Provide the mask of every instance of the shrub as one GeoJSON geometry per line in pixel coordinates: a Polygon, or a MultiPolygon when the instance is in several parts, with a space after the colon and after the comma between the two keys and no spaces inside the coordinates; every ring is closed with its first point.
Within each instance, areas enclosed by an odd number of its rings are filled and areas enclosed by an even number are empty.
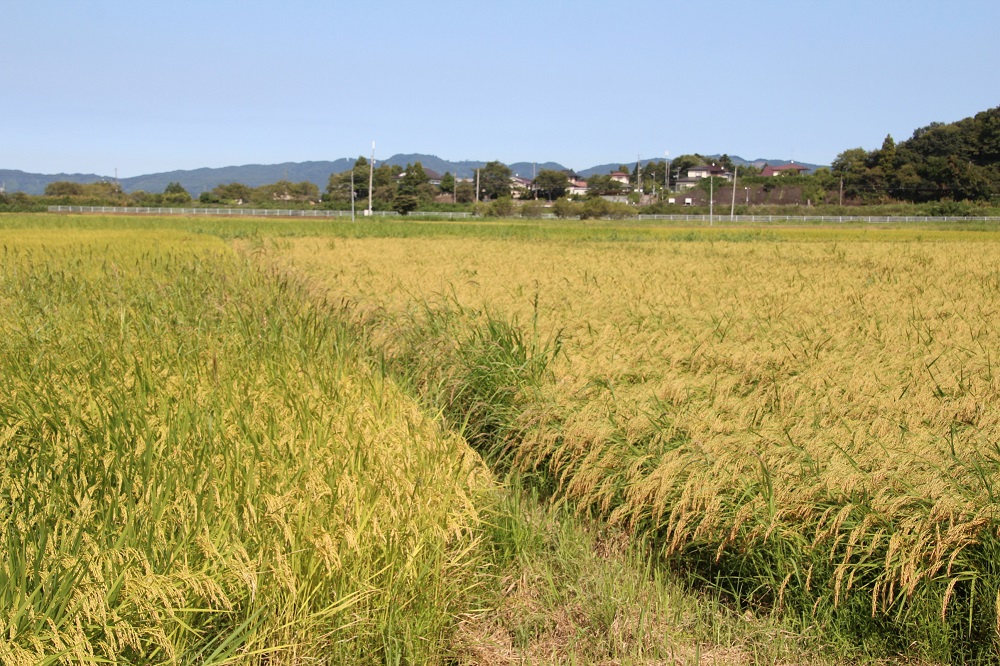
{"type": "Polygon", "coordinates": [[[513,213],[514,207],[513,200],[509,197],[501,197],[490,202],[487,211],[487,215],[498,217],[510,217],[513,213]]]}
{"type": "Polygon", "coordinates": [[[533,201],[528,201],[522,204],[520,208],[520,215],[524,218],[539,218],[543,216],[545,209],[544,205],[537,201],[531,200],[533,201]]]}
{"type": "Polygon", "coordinates": [[[560,198],[553,204],[553,211],[557,217],[563,219],[579,217],[582,211],[582,205],[565,198],[560,198]]]}

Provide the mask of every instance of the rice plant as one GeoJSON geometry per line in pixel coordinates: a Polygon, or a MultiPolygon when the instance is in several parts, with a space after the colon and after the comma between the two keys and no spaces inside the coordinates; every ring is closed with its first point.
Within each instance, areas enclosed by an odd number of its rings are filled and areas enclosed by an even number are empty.
{"type": "Polygon", "coordinates": [[[468,611],[483,577],[479,507],[493,483],[478,458],[460,439],[443,431],[373,363],[360,353],[357,338],[286,280],[253,267],[217,240],[180,231],[6,231],[0,241],[0,457],[0,663],[304,663],[435,663],[443,660],[458,617],[468,611]]]}
{"type": "Polygon", "coordinates": [[[503,428],[505,464],[543,477],[566,504],[628,531],[669,563],[759,611],[789,615],[857,655],[901,655],[956,663],[1000,659],[996,504],[1000,427],[995,370],[998,246],[994,237],[968,232],[809,229],[759,237],[705,237],[633,243],[504,239],[379,239],[297,240],[268,259],[308,276],[329,302],[339,303],[373,331],[373,337],[424,377],[461,376],[484,311],[513,322],[537,321],[538,339],[560,339],[562,352],[549,363],[550,378],[534,383],[513,402],[488,389],[466,414],[475,414],[495,396],[503,428]],[[444,300],[463,323],[435,329],[433,304],[444,300]],[[428,345],[423,352],[408,341],[408,331],[418,331],[428,345]]]}

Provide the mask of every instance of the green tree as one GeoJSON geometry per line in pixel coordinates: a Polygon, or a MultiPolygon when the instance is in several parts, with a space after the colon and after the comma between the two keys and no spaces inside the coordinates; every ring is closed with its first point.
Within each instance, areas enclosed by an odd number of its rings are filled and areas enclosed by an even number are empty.
{"type": "Polygon", "coordinates": [[[705,161],[703,157],[699,155],[684,154],[677,157],[671,163],[671,182],[673,183],[677,177],[683,178],[687,177],[688,170],[696,166],[702,165],[705,161]]]}
{"type": "Polygon", "coordinates": [[[475,199],[475,188],[473,183],[469,181],[456,182],[455,189],[455,194],[457,203],[472,203],[475,199]]]}
{"type": "Polygon", "coordinates": [[[541,169],[538,173],[534,181],[534,188],[539,195],[550,201],[561,198],[565,195],[569,185],[569,177],[565,172],[547,169],[541,169]]]}
{"type": "Polygon", "coordinates": [[[337,174],[331,174],[329,178],[325,193],[325,198],[330,201],[351,202],[351,188],[353,175],[353,191],[355,200],[368,199],[370,169],[369,162],[364,156],[359,156],[351,169],[337,174]]]}
{"type": "Polygon", "coordinates": [[[909,198],[916,201],[942,198],[984,200],[995,196],[1000,190],[1000,106],[951,124],[933,123],[914,132],[913,137],[896,147],[901,170],[911,165],[921,180],[920,186],[909,198]]]}
{"type": "Polygon", "coordinates": [[[75,182],[65,181],[56,181],[46,185],[44,192],[44,196],[57,197],[63,197],[82,196],[85,192],[85,188],[83,184],[75,182]]]}
{"type": "Polygon", "coordinates": [[[613,209],[611,202],[601,198],[593,198],[588,200],[584,203],[580,213],[581,219],[596,219],[609,216],[613,209]]]}
{"type": "Polygon", "coordinates": [[[447,172],[442,176],[439,188],[442,193],[449,194],[454,194],[456,183],[455,177],[449,172],[447,172]]]}
{"type": "Polygon", "coordinates": [[[581,204],[570,200],[566,198],[561,198],[553,204],[553,211],[556,216],[562,219],[578,217],[581,214],[582,206],[581,204]]]}
{"type": "Polygon", "coordinates": [[[401,215],[406,215],[417,208],[419,204],[419,200],[417,196],[412,194],[398,193],[393,200],[392,209],[401,215]]]}
{"type": "Polygon", "coordinates": [[[488,214],[495,217],[509,217],[513,214],[514,206],[513,199],[509,196],[501,196],[491,201],[488,208],[488,214]]]}
{"type": "Polygon", "coordinates": [[[398,194],[411,195],[417,197],[420,193],[422,187],[428,184],[429,178],[419,161],[412,165],[408,164],[399,181],[398,186],[398,194]]]}
{"type": "Polygon", "coordinates": [[[648,162],[643,166],[642,173],[642,180],[645,192],[653,192],[662,188],[665,186],[666,161],[659,161],[657,162],[648,162]]]}
{"type": "Polygon", "coordinates": [[[272,184],[264,185],[254,189],[251,198],[258,203],[264,204],[275,201],[304,203],[318,200],[319,194],[318,187],[313,183],[306,181],[295,183],[286,180],[282,180],[272,184]]]}
{"type": "Polygon", "coordinates": [[[163,203],[173,205],[190,203],[192,199],[189,193],[182,185],[176,182],[169,182],[163,193],[163,203]]]}
{"type": "Polygon", "coordinates": [[[219,201],[238,205],[249,202],[251,197],[252,188],[242,183],[236,182],[217,185],[211,192],[219,201]]]}
{"type": "Polygon", "coordinates": [[[387,187],[395,187],[396,183],[396,177],[403,173],[403,168],[397,165],[391,165],[384,163],[379,165],[374,169],[373,182],[375,189],[387,187]]]}
{"type": "Polygon", "coordinates": [[[596,174],[589,177],[587,181],[588,186],[587,193],[587,197],[594,197],[619,194],[622,188],[622,184],[612,179],[610,174],[596,174]]]}
{"type": "Polygon", "coordinates": [[[505,196],[509,196],[511,191],[511,185],[510,180],[512,173],[509,167],[498,161],[491,161],[479,170],[479,176],[480,192],[485,198],[492,199],[496,199],[505,196]]]}
{"type": "Polygon", "coordinates": [[[860,147],[844,151],[832,162],[832,174],[842,182],[845,194],[852,197],[872,192],[871,181],[871,174],[869,164],[869,153],[860,147]]]}
{"type": "Polygon", "coordinates": [[[891,135],[887,135],[881,148],[868,156],[869,178],[872,190],[877,193],[883,198],[893,197],[897,184],[896,174],[897,170],[897,156],[896,145],[891,135]]]}
{"type": "Polygon", "coordinates": [[[522,218],[541,218],[545,211],[545,206],[540,201],[530,200],[522,203],[520,207],[519,213],[522,218]]]}

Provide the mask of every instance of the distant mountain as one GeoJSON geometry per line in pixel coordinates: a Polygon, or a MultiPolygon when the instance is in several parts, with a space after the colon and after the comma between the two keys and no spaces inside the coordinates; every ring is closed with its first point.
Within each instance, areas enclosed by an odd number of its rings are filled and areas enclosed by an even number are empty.
{"type": "Polygon", "coordinates": [[[436,172],[442,175],[446,172],[461,178],[469,178],[473,176],[476,169],[483,167],[488,162],[480,161],[464,161],[454,162],[442,159],[432,155],[418,154],[398,154],[384,160],[375,159],[378,164],[388,164],[401,167],[420,162],[422,167],[436,172]]]}
{"type": "Polygon", "coordinates": [[[568,169],[559,163],[549,162],[543,163],[523,162],[519,162],[507,165],[511,170],[513,174],[525,178],[531,178],[540,171],[544,169],[546,170],[563,171],[568,169]]]}
{"type": "Polygon", "coordinates": [[[7,192],[23,192],[27,194],[42,194],[49,183],[59,181],[70,181],[86,184],[113,179],[93,174],[64,174],[46,175],[30,173],[17,170],[8,170],[0,169],[0,187],[7,192]]]}
{"type": "Polygon", "coordinates": [[[326,188],[330,174],[349,170],[354,163],[354,159],[342,158],[335,161],[314,161],[298,163],[284,163],[272,165],[249,165],[165,172],[121,179],[122,188],[128,193],[140,190],[153,193],[163,192],[167,185],[172,182],[178,182],[194,197],[219,185],[237,182],[253,187],[274,183],[284,179],[293,182],[309,181],[316,184],[322,190],[326,188]]]}
{"type": "MultiPolygon", "coordinates": [[[[120,179],[121,186],[126,192],[143,191],[160,194],[172,182],[180,183],[194,198],[218,185],[236,182],[255,187],[283,180],[314,183],[323,191],[331,174],[347,171],[353,166],[356,158],[341,158],[334,161],[291,162],[271,165],[248,165],[163,172],[120,179]]],[[[49,183],[60,181],[91,183],[114,178],[92,174],[36,174],[13,170],[0,170],[0,183],[7,192],[19,191],[34,195],[42,194],[49,183]]],[[[473,178],[475,170],[486,165],[487,161],[448,161],[433,155],[419,154],[398,154],[383,160],[376,158],[377,165],[385,163],[402,167],[419,161],[424,168],[443,174],[447,172],[459,178],[473,178]]],[[[542,169],[567,170],[563,165],[556,163],[517,162],[507,165],[514,174],[528,179],[542,169]]],[[[622,164],[632,167],[635,163],[625,161],[596,166],[577,172],[581,177],[614,172],[622,164]]],[[[774,166],[789,164],[788,160],[746,160],[733,156],[733,163],[740,165],[752,164],[759,167],[769,163],[774,166]]],[[[639,160],[643,163],[662,161],[662,157],[639,160]]],[[[818,165],[802,164],[814,170],[818,165]]],[[[719,156],[705,156],[709,160],[719,156]]]]}
{"type": "MultiPolygon", "coordinates": [[[[426,169],[430,169],[440,174],[449,173],[460,178],[474,178],[475,170],[483,167],[488,163],[484,161],[463,161],[455,162],[442,159],[432,155],[416,154],[397,154],[381,162],[404,167],[408,164],[419,162],[426,169]]],[[[513,174],[523,177],[531,177],[533,173],[543,169],[563,170],[567,168],[555,162],[540,163],[522,162],[507,164],[513,174]]]]}
{"type": "MultiPolygon", "coordinates": [[[[599,165],[582,170],[576,173],[584,179],[594,175],[606,175],[614,172],[618,170],[620,166],[624,165],[628,167],[630,171],[634,167],[635,161],[630,162],[618,162],[599,165]]],[[[652,161],[663,161],[647,159],[641,161],[643,165],[652,161]]]]}
{"type": "MultiPolygon", "coordinates": [[[[172,171],[119,179],[122,189],[127,192],[143,191],[160,194],[172,182],[178,182],[195,197],[222,184],[238,182],[254,187],[272,183],[285,179],[294,182],[308,181],[316,183],[321,189],[325,189],[330,174],[348,170],[355,160],[345,158],[332,162],[287,163],[272,165],[249,165],[172,171]]],[[[32,195],[43,195],[46,186],[52,182],[65,181],[88,183],[114,180],[113,177],[90,174],[35,174],[12,170],[0,170],[0,181],[7,192],[19,191],[32,195]]]]}
{"type": "MultiPolygon", "coordinates": [[[[781,166],[794,163],[807,168],[812,172],[820,168],[828,168],[830,165],[819,165],[792,160],[772,159],[763,159],[759,158],[754,160],[748,160],[735,156],[729,157],[736,166],[753,166],[758,168],[762,168],[766,165],[775,166],[781,166]]],[[[720,157],[718,156],[710,156],[710,159],[720,157]]]]}

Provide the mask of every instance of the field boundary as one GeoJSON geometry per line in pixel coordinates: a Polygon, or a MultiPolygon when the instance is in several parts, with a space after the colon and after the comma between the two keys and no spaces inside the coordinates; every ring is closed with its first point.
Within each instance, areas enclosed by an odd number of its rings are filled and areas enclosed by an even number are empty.
{"type": "MultiPolygon", "coordinates": [[[[1000,224],[1000,217],[980,216],[842,216],[724,215],[681,214],[640,214],[628,219],[643,221],[661,220],[665,221],[722,222],[756,223],[791,222],[815,222],[836,224],[853,223],[881,224],[885,223],[958,222],[992,222],[1000,224]]],[[[351,218],[351,212],[335,210],[208,208],[82,206],[48,206],[48,212],[63,213],[133,214],[266,217],[351,218]]],[[[466,219],[476,217],[472,212],[417,212],[408,213],[408,218],[451,218],[466,219]]],[[[394,211],[372,211],[372,217],[401,217],[394,211]]],[[[541,219],[557,219],[553,213],[541,215],[541,219]]],[[[363,215],[358,214],[354,216],[363,220],[363,215]]]]}
{"type": "MultiPolygon", "coordinates": [[[[162,215],[187,215],[257,217],[352,218],[352,211],[301,209],[265,209],[145,207],[97,206],[72,206],[59,205],[47,207],[48,212],[57,213],[147,214],[162,215]]],[[[473,213],[459,212],[410,212],[409,217],[426,216],[464,218],[473,217],[473,213]]],[[[372,211],[372,217],[400,217],[396,211],[372,211]]],[[[355,216],[359,218],[367,217],[358,211],[355,216]]]]}

